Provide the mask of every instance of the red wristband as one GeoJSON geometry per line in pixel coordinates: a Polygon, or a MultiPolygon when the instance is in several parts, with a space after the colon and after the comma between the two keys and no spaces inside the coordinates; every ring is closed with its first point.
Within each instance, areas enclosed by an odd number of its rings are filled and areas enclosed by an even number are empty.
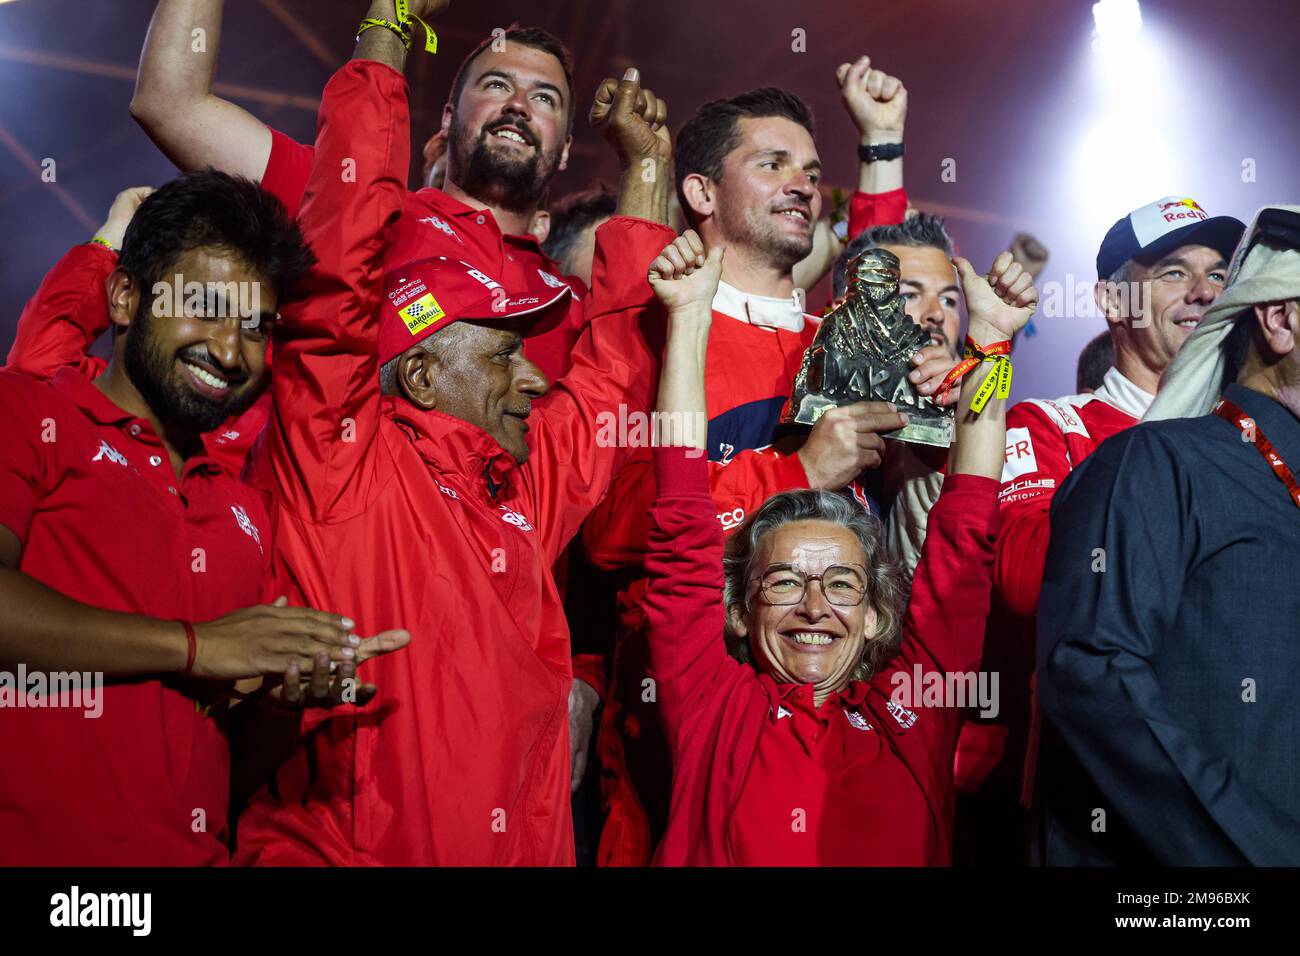
{"type": "Polygon", "coordinates": [[[193,624],[184,620],[176,619],[176,622],[181,624],[184,628],[186,632],[188,648],[187,649],[187,659],[185,667],[180,673],[184,676],[190,676],[195,662],[197,649],[197,640],[195,630],[193,624]]]}

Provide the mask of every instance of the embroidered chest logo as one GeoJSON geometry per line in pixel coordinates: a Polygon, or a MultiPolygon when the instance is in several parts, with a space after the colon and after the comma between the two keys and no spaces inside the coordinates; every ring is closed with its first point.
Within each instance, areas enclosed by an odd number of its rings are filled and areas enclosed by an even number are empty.
{"type": "Polygon", "coordinates": [[[916,722],[917,716],[914,712],[908,710],[895,700],[890,699],[887,705],[887,709],[889,713],[898,723],[904,729],[908,729],[916,722]]]}
{"type": "Polygon", "coordinates": [[[782,705],[778,705],[776,713],[776,718],[779,720],[783,718],[793,717],[793,712],[789,710],[782,705]]]}
{"type": "Polygon", "coordinates": [[[502,505],[498,507],[502,514],[501,516],[503,521],[516,527],[525,532],[530,532],[534,530],[532,526],[524,515],[510,509],[506,505],[502,505]]]}
{"type": "Polygon", "coordinates": [[[240,431],[230,430],[222,433],[219,437],[224,442],[234,441],[240,437],[240,431]]]}
{"type": "Polygon", "coordinates": [[[128,466],[129,462],[125,456],[114,448],[105,440],[101,439],[97,453],[90,461],[94,462],[106,459],[122,466],[128,466]]]}
{"type": "Polygon", "coordinates": [[[439,217],[431,215],[418,221],[422,223],[427,223],[445,234],[463,243],[462,239],[448,223],[439,217]]]}
{"type": "Polygon", "coordinates": [[[440,491],[445,495],[455,500],[459,500],[459,495],[455,490],[440,483],[435,482],[440,491]]]}
{"type": "Polygon", "coordinates": [[[871,731],[873,728],[869,721],[859,712],[846,710],[844,713],[851,726],[861,731],[871,731]]]}
{"type": "Polygon", "coordinates": [[[539,268],[538,273],[544,283],[553,288],[564,288],[567,284],[561,279],[544,270],[539,268]]]}
{"type": "Polygon", "coordinates": [[[243,507],[238,505],[233,505],[231,510],[240,529],[253,538],[261,553],[262,547],[259,530],[250,518],[243,507]]]}
{"type": "Polygon", "coordinates": [[[721,457],[718,463],[721,465],[726,465],[730,463],[731,457],[735,450],[735,445],[724,442],[720,442],[719,445],[721,453],[721,457]]]}

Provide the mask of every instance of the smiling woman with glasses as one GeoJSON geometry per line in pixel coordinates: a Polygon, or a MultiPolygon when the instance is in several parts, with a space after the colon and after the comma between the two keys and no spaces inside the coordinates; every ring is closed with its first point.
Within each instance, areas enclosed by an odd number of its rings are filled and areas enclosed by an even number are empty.
{"type": "MultiPolygon", "coordinates": [[[[885,545],[883,524],[848,496],[821,490],[788,491],[771,497],[724,543],[699,434],[691,441],[674,423],[705,412],[703,372],[717,265],[689,249],[656,260],[649,278],[671,319],[658,401],[656,480],[646,605],[651,681],[673,757],[673,791],[666,832],[655,862],[668,865],[942,865],[950,863],[954,797],[952,768],[963,702],[922,696],[923,687],[978,669],[989,602],[1005,434],[1005,399],[994,396],[999,367],[995,361],[976,362],[958,404],[956,433],[941,497],[929,515],[927,538],[909,595],[903,571],[885,545]]],[[[1027,321],[1037,297],[1028,276],[1003,253],[984,279],[957,260],[971,318],[970,339],[995,355],[1027,321]]]]}

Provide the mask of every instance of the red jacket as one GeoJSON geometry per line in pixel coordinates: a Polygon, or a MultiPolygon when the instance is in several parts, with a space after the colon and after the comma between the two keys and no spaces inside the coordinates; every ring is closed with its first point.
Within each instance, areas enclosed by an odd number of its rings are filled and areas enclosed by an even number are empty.
{"type": "Polygon", "coordinates": [[[899,189],[877,194],[870,194],[857,190],[851,195],[848,228],[848,237],[850,241],[866,230],[878,225],[901,224],[904,220],[909,199],[904,188],[899,189]]]}
{"type": "MultiPolygon", "coordinates": [[[[5,367],[44,379],[52,378],[62,367],[73,367],[88,379],[97,378],[108,362],[89,353],[90,348],[110,327],[106,283],[118,264],[116,254],[100,244],[88,243],[75,246],[52,268],[22,312],[5,367]]],[[[265,393],[247,411],[226,421],[221,427],[202,436],[208,454],[233,475],[240,475],[249,449],[260,434],[269,416],[270,392],[265,393]]]]}
{"type": "Polygon", "coordinates": [[[646,597],[652,675],[673,758],[673,793],[668,829],[655,861],[665,865],[782,865],[826,862],[948,864],[953,810],[952,761],[961,712],[950,706],[900,708],[892,702],[896,673],[973,671],[977,665],[988,603],[998,516],[992,480],[971,476],[949,476],[932,516],[924,553],[916,573],[899,653],[868,682],[850,684],[817,714],[827,730],[855,746],[803,758],[787,739],[799,721],[782,719],[786,703],[801,698],[797,685],[781,685],[727,655],[722,634],[723,536],[714,521],[704,467],[678,450],[663,450],[656,458],[659,493],[651,516],[655,526],[648,566],[652,580],[646,597]],[[771,821],[792,821],[791,803],[804,814],[806,842],[775,831],[771,821]],[[859,801],[848,811],[813,784],[829,777],[859,801]],[[842,844],[854,845],[853,859],[844,859],[842,844]]]}
{"type": "Polygon", "coordinates": [[[636,325],[649,294],[648,265],[671,237],[669,229],[638,220],[615,218],[598,233],[592,300],[634,304],[627,313],[595,318],[574,352],[572,372],[533,406],[527,463],[519,465],[481,429],[379,392],[375,315],[381,303],[385,247],[405,204],[409,132],[406,82],[389,67],[355,60],[333,77],[322,100],[315,167],[299,219],[320,261],[308,279],[308,299],[285,310],[276,362],[274,415],[254,464],[255,479],[273,501],[277,526],[276,578],[293,600],[346,612],[364,635],[399,626],[413,633],[408,649],[366,663],[361,676],[379,686],[379,697],[368,706],[305,721],[306,739],[269,788],[259,793],[239,823],[239,859],[267,864],[536,865],[573,863],[566,700],[571,679],[568,633],[550,567],[608,486],[620,452],[595,441],[601,413],[648,407],[657,365],[636,325]],[[345,158],[355,159],[356,182],[341,183],[337,171],[345,158]]]}
{"type": "Polygon", "coordinates": [[[1031,682],[1035,664],[1035,621],[1050,533],[1050,508],[1053,496],[1070,472],[1105,439],[1137,423],[1152,399],[1112,368],[1098,392],[1052,400],[1029,400],[1013,406],[1008,412],[1005,460],[999,499],[1002,518],[995,568],[995,596],[985,644],[983,669],[1000,673],[1001,703],[997,716],[987,720],[971,710],[961,735],[956,764],[958,787],[962,792],[993,791],[1014,796],[1021,793],[1025,773],[1032,773],[1033,731],[1031,682]]]}

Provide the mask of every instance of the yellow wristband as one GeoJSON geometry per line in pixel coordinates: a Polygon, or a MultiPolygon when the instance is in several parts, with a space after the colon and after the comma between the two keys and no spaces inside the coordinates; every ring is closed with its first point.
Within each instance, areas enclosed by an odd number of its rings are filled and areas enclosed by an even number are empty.
{"type": "MultiPolygon", "coordinates": [[[[412,20],[420,24],[425,32],[425,51],[431,54],[437,54],[437,37],[431,27],[424,21],[417,16],[411,14],[409,8],[409,0],[395,0],[395,10],[397,18],[409,35],[412,29],[410,25],[412,20]]],[[[408,38],[408,50],[411,43],[408,38]]]]}
{"type": "Polygon", "coordinates": [[[409,28],[404,28],[401,24],[378,18],[366,18],[361,21],[356,38],[358,42],[364,32],[373,27],[381,27],[391,31],[399,38],[408,52],[412,44],[411,34],[409,28]]]}
{"type": "Polygon", "coordinates": [[[100,236],[96,236],[89,241],[95,244],[99,244],[117,254],[118,249],[111,244],[108,240],[100,236]]]}
{"type": "Polygon", "coordinates": [[[1011,362],[1004,356],[994,358],[990,357],[984,361],[995,363],[993,367],[978,388],[970,404],[970,410],[975,414],[981,413],[989,399],[996,393],[997,397],[1001,399],[1008,397],[1011,381],[1011,362]]]}

